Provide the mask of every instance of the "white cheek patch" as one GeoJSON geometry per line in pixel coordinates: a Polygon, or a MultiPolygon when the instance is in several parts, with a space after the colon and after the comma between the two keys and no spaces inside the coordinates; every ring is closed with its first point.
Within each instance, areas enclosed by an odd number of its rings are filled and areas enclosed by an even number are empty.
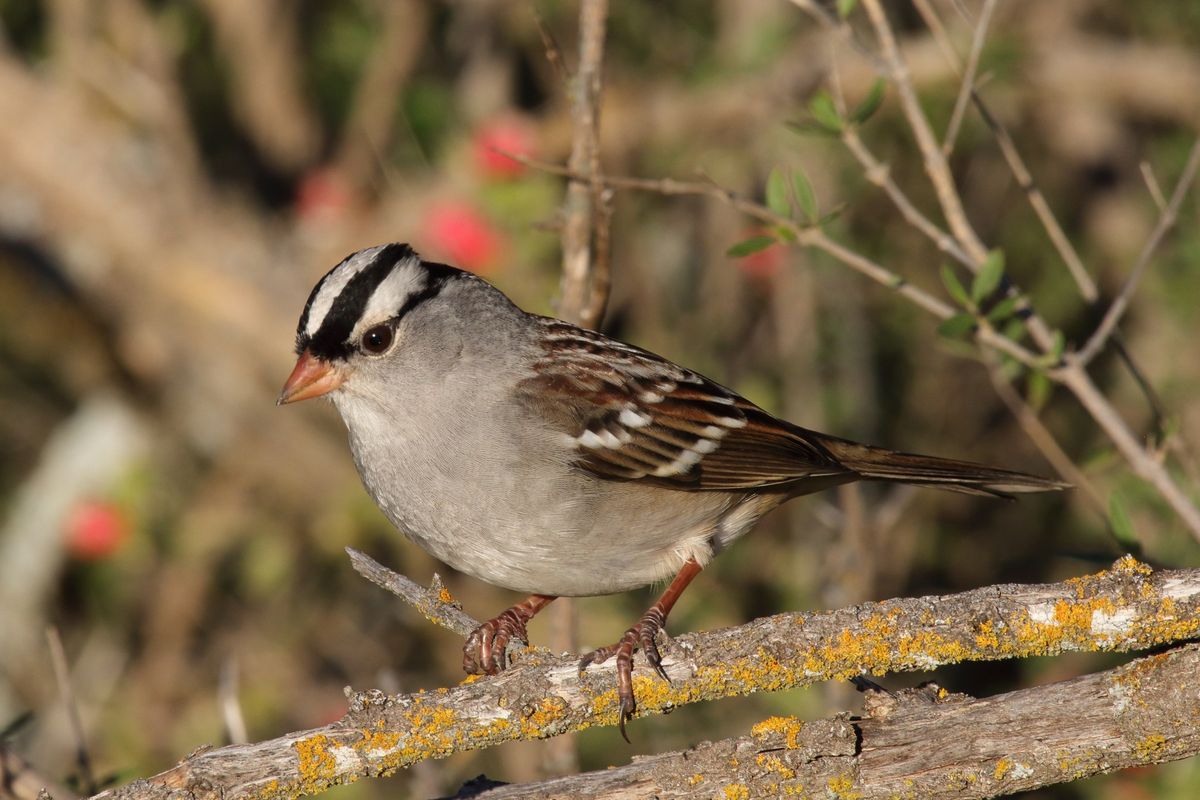
{"type": "Polygon", "coordinates": [[[400,262],[372,293],[364,310],[350,335],[350,341],[356,341],[366,329],[390,319],[402,308],[409,297],[423,290],[428,282],[428,278],[424,271],[417,268],[418,262],[414,260],[410,262],[400,262]]]}
{"type": "Polygon", "coordinates": [[[375,257],[385,246],[377,246],[358,252],[334,269],[323,281],[308,310],[308,317],[304,332],[309,337],[315,336],[338,297],[352,278],[373,262],[375,257]]]}

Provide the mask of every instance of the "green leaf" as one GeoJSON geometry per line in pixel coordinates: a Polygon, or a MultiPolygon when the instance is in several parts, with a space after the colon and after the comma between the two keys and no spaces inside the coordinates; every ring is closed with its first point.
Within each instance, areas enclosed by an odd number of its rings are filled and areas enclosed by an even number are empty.
{"type": "Polygon", "coordinates": [[[779,167],[771,169],[766,185],[766,203],[769,209],[778,216],[791,218],[792,214],[792,207],[788,196],[787,181],[785,174],[779,167]]]}
{"type": "Polygon", "coordinates": [[[1029,404],[1035,411],[1039,411],[1044,407],[1050,396],[1052,384],[1047,375],[1041,371],[1031,371],[1026,388],[1026,397],[1029,404]]]}
{"type": "Polygon", "coordinates": [[[857,125],[861,125],[874,115],[882,103],[886,84],[883,79],[877,79],[873,84],[867,96],[854,110],[850,116],[852,122],[857,125]]]}
{"type": "Polygon", "coordinates": [[[1018,317],[1012,317],[1004,326],[1002,332],[1005,337],[1018,342],[1025,337],[1026,328],[1023,320],[1018,317]]]}
{"type": "Polygon", "coordinates": [[[812,222],[819,216],[818,207],[813,187],[802,169],[797,168],[792,177],[795,196],[800,209],[808,221],[812,222]]]}
{"type": "Polygon", "coordinates": [[[803,136],[819,136],[828,138],[837,136],[839,131],[830,131],[823,125],[814,120],[802,120],[800,121],[791,121],[784,123],[788,128],[798,135],[803,136]]]}
{"type": "Polygon", "coordinates": [[[835,107],[832,98],[826,90],[820,90],[812,97],[808,107],[810,112],[815,119],[823,128],[832,133],[839,133],[843,130],[844,124],[835,107]]]}
{"type": "Polygon", "coordinates": [[[858,0],[837,0],[837,12],[840,18],[845,19],[852,13],[857,4],[858,0]]]}
{"type": "Polygon", "coordinates": [[[1004,271],[1004,258],[1003,251],[997,249],[990,251],[982,267],[973,280],[971,290],[971,297],[977,305],[994,292],[1000,284],[1004,271]]]}
{"type": "Polygon", "coordinates": [[[998,324],[1008,319],[1013,316],[1020,301],[1020,298],[1014,296],[1005,298],[993,306],[986,314],[987,319],[994,324],[998,324]]]}
{"type": "Polygon", "coordinates": [[[773,236],[761,235],[747,239],[732,246],[726,252],[727,257],[742,257],[747,256],[765,249],[776,243],[776,239],[773,236]]]}
{"type": "Polygon", "coordinates": [[[974,306],[961,282],[959,280],[952,267],[946,264],[941,265],[941,278],[943,283],[951,297],[964,308],[973,308],[974,306]]]}
{"type": "Polygon", "coordinates": [[[1124,502],[1119,494],[1114,493],[1110,496],[1109,511],[1109,522],[1115,538],[1122,544],[1139,550],[1139,541],[1125,506],[1124,502]]]}
{"type": "Polygon", "coordinates": [[[959,313],[948,318],[938,325],[937,329],[937,333],[947,338],[954,339],[962,339],[975,327],[976,321],[973,315],[966,313],[959,313]]]}
{"type": "Polygon", "coordinates": [[[785,242],[795,244],[798,240],[797,234],[790,228],[780,225],[771,227],[771,230],[777,238],[785,242]]]}

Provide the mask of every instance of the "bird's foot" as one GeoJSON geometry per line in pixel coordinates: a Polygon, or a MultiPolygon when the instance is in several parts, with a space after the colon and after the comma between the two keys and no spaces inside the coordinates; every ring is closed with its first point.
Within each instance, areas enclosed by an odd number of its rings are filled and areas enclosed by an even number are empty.
{"type": "Polygon", "coordinates": [[[660,677],[670,684],[670,679],[662,665],[660,653],[655,638],[665,622],[665,614],[658,604],[654,605],[635,625],[628,629],[617,643],[597,649],[583,656],[579,664],[580,673],[590,665],[603,663],[615,655],[618,681],[619,717],[619,730],[625,741],[630,741],[625,728],[626,721],[631,718],[637,708],[632,687],[632,655],[639,646],[647,661],[660,677]]]}
{"type": "Polygon", "coordinates": [[[463,668],[466,673],[494,675],[504,670],[508,665],[506,650],[509,643],[514,640],[529,644],[526,623],[555,597],[543,595],[534,595],[506,610],[496,617],[483,623],[469,635],[463,647],[463,668]]]}

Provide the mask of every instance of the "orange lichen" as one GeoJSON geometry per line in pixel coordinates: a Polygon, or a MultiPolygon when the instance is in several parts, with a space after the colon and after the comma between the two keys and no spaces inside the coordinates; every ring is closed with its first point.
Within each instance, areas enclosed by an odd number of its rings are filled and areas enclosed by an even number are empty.
{"type": "Polygon", "coordinates": [[[331,778],[336,772],[336,759],[329,750],[331,742],[327,736],[318,734],[296,742],[293,746],[298,758],[298,771],[303,780],[308,781],[331,778]]]}
{"type": "Polygon", "coordinates": [[[751,734],[757,738],[764,738],[772,734],[782,734],[785,738],[785,744],[788,749],[796,749],[799,745],[798,739],[804,723],[796,717],[773,716],[763,720],[751,727],[751,734]]]}

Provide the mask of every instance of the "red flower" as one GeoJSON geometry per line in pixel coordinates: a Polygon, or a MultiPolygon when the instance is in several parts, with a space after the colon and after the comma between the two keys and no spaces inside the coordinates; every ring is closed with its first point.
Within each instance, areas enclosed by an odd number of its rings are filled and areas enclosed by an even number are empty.
{"type": "MultiPolygon", "coordinates": [[[[746,277],[755,282],[768,283],[783,269],[786,252],[786,248],[781,244],[777,242],[763,249],[737,259],[736,263],[739,269],[746,277]]],[[[748,238],[765,234],[760,230],[752,230],[747,232],[744,238],[748,238]]]]}
{"type": "Polygon", "coordinates": [[[351,193],[343,177],[335,170],[323,167],[312,170],[302,177],[297,188],[294,203],[295,211],[303,222],[318,224],[338,221],[346,212],[351,202],[351,193]]]}
{"type": "Polygon", "coordinates": [[[535,150],[535,134],[532,126],[526,118],[513,114],[505,114],[489,121],[476,130],[472,143],[476,167],[483,176],[494,179],[510,179],[520,175],[527,169],[524,165],[504,153],[533,157],[535,150]]]}
{"type": "Polygon", "coordinates": [[[425,239],[432,253],[447,260],[453,265],[485,275],[495,268],[505,244],[503,234],[497,230],[489,219],[469,204],[456,200],[432,206],[424,221],[425,239]]]}
{"type": "Polygon", "coordinates": [[[72,557],[87,561],[99,561],[110,557],[124,544],[129,534],[128,522],[122,512],[114,504],[98,501],[86,501],[79,504],[68,517],[66,524],[66,547],[72,557]]]}

